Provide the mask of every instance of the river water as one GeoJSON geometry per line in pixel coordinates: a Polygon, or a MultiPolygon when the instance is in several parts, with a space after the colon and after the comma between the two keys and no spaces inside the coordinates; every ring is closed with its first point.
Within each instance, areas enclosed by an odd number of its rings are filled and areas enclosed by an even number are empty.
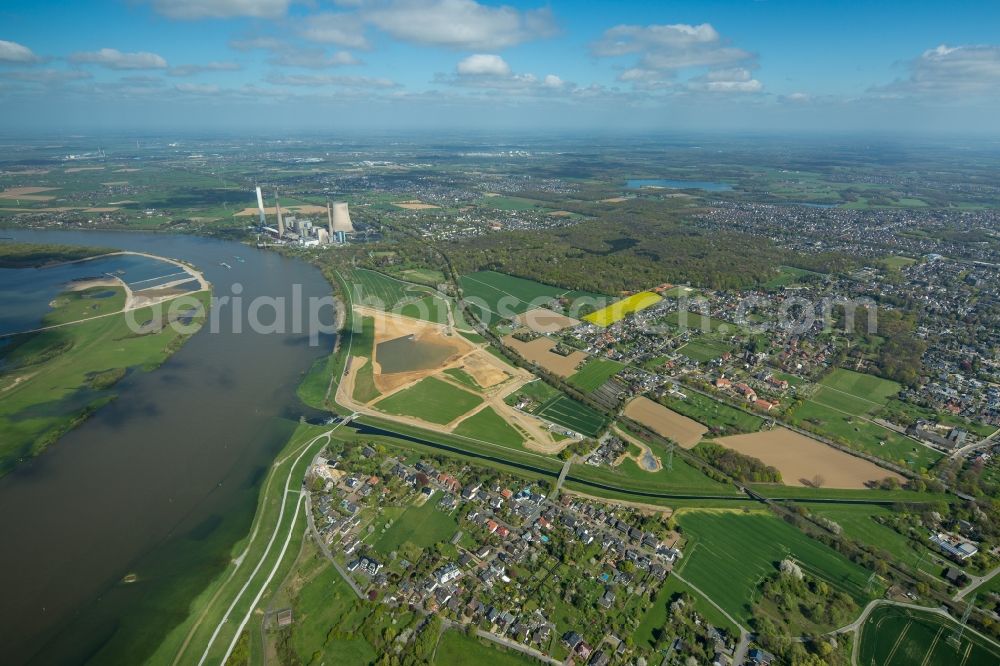
{"type": "MultiPolygon", "coordinates": [[[[310,345],[308,333],[235,333],[229,310],[213,334],[206,325],[160,368],[150,373],[130,373],[116,388],[121,397],[65,436],[36,459],[0,479],[0,662],[7,664],[139,663],[153,651],[166,633],[185,617],[189,603],[227,564],[232,545],[248,533],[264,473],[306,409],[297,400],[294,389],[313,361],[332,348],[332,336],[320,336],[318,346],[310,345]],[[128,573],[139,577],[133,584],[121,582],[128,573]]],[[[231,242],[185,236],[136,233],[6,230],[2,234],[20,241],[90,245],[140,251],[191,262],[213,283],[216,296],[231,295],[237,282],[245,303],[258,296],[293,298],[293,284],[299,284],[303,299],[326,296],[331,291],[319,271],[305,263],[231,242]]],[[[327,307],[322,319],[332,322],[333,312],[327,307]]]]}

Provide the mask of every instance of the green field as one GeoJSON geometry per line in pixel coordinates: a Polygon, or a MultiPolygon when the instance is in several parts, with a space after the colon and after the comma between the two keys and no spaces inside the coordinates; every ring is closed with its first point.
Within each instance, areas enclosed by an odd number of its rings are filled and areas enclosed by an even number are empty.
{"type": "Polygon", "coordinates": [[[412,416],[437,424],[447,424],[482,403],[481,397],[434,377],[426,377],[415,384],[378,401],[375,405],[379,410],[392,414],[412,416]]]}
{"type": "Polygon", "coordinates": [[[384,556],[399,549],[407,542],[420,549],[428,548],[439,542],[450,540],[457,529],[457,523],[454,517],[437,509],[437,499],[432,497],[421,505],[413,505],[406,508],[385,531],[375,537],[373,548],[384,556]]]}
{"type": "Polygon", "coordinates": [[[470,305],[480,311],[484,309],[509,318],[545,303],[564,294],[567,290],[492,271],[482,271],[459,277],[459,281],[465,300],[473,299],[470,305]]]}
{"type": "Polygon", "coordinates": [[[878,405],[884,405],[889,398],[899,393],[901,386],[896,382],[871,375],[852,371],[837,367],[820,381],[820,386],[829,389],[856,397],[864,401],[878,405]]]}
{"type": "Polygon", "coordinates": [[[570,384],[584,392],[588,393],[598,388],[608,379],[627,366],[621,362],[596,357],[592,357],[575,373],[565,380],[570,384]]]}
{"type": "Polygon", "coordinates": [[[726,630],[735,636],[739,634],[738,628],[729,621],[722,613],[691,587],[676,577],[669,576],[641,619],[634,635],[635,645],[642,647],[655,647],[658,632],[667,626],[670,602],[680,593],[687,593],[694,601],[695,607],[698,612],[716,627],[726,630]]]}
{"type": "Polygon", "coordinates": [[[798,283],[803,281],[810,276],[822,277],[823,274],[803,269],[786,266],[781,266],[777,275],[766,282],[762,286],[766,289],[772,290],[798,283]]]}
{"type": "Polygon", "coordinates": [[[689,342],[677,350],[681,354],[698,362],[707,362],[720,357],[725,353],[731,351],[731,347],[723,343],[705,339],[700,339],[689,342]]]}
{"type": "Polygon", "coordinates": [[[852,539],[863,542],[889,553],[893,558],[914,568],[919,568],[937,577],[943,568],[940,555],[928,547],[929,542],[925,541],[923,546],[915,547],[909,539],[890,527],[876,522],[875,518],[886,518],[892,515],[892,510],[884,507],[858,504],[853,506],[812,505],[808,507],[812,513],[834,521],[842,527],[844,535],[852,539]]]}
{"type": "Polygon", "coordinates": [[[521,197],[509,196],[487,196],[479,200],[479,205],[500,210],[517,211],[537,210],[543,212],[547,211],[552,209],[547,207],[545,202],[521,197]]]}
{"type": "Polygon", "coordinates": [[[97,286],[77,291],[66,291],[55,298],[51,303],[53,310],[45,318],[45,325],[49,325],[72,322],[120,311],[124,308],[126,299],[124,288],[117,286],[97,286]]]}
{"type": "Polygon", "coordinates": [[[956,647],[949,639],[958,627],[956,622],[937,615],[908,608],[881,606],[871,613],[862,628],[860,638],[858,663],[863,666],[908,666],[915,663],[924,666],[994,666],[1000,662],[1000,648],[967,630],[956,647]]]}
{"type": "Polygon", "coordinates": [[[535,415],[589,437],[596,437],[607,423],[605,417],[591,408],[560,393],[539,406],[534,412],[535,415]]]}
{"type": "Polygon", "coordinates": [[[680,312],[671,312],[664,317],[664,322],[671,326],[684,329],[694,329],[701,330],[707,333],[713,333],[721,331],[728,331],[731,333],[737,329],[737,325],[714,317],[706,316],[696,312],[688,312],[682,326],[682,318],[680,312]]]}
{"type": "Polygon", "coordinates": [[[699,422],[711,428],[720,426],[737,433],[746,433],[755,432],[760,429],[764,421],[759,417],[714,400],[706,396],[690,391],[685,399],[668,394],[659,401],[665,406],[681,414],[699,422]]]}
{"type": "MultiPolygon", "coordinates": [[[[130,369],[151,370],[167,359],[200,324],[201,318],[185,333],[167,324],[159,333],[137,334],[130,329],[129,318],[140,324],[154,318],[153,308],[143,308],[127,314],[112,315],[36,333],[13,336],[0,353],[0,389],[4,398],[0,401],[0,475],[10,471],[19,459],[35,456],[94,411],[116,397],[113,386],[130,369]]],[[[188,303],[205,311],[209,293],[202,292],[181,297],[188,303]]],[[[55,299],[78,314],[80,301],[64,294],[55,299]]],[[[45,325],[69,319],[58,308],[41,322],[45,325]]]]}
{"type": "Polygon", "coordinates": [[[443,374],[447,375],[452,379],[466,387],[477,391],[482,390],[480,386],[472,376],[462,368],[448,368],[443,371],[443,374]]]}
{"type": "MultiPolygon", "coordinates": [[[[668,471],[664,466],[659,471],[651,472],[642,469],[631,459],[626,459],[617,467],[595,466],[583,464],[573,464],[570,473],[574,478],[596,482],[619,488],[635,491],[687,494],[706,493],[718,495],[738,495],[736,488],[731,484],[721,483],[710,478],[675,453],[672,463],[673,469],[668,471]]],[[[651,445],[654,454],[661,459],[661,463],[666,464],[666,453],[656,445],[651,445]]]]}
{"type": "Polygon", "coordinates": [[[352,290],[352,300],[354,304],[397,313],[408,317],[440,323],[447,323],[448,304],[430,288],[407,283],[383,274],[365,269],[356,269],[344,275],[352,290]]]}
{"type": "MultiPolygon", "coordinates": [[[[368,359],[356,372],[352,398],[358,402],[367,403],[378,398],[381,394],[374,383],[374,366],[373,362],[375,337],[374,332],[374,317],[361,317],[360,322],[360,329],[352,333],[350,344],[352,356],[359,356],[368,359]]],[[[363,361],[352,359],[350,363],[355,364],[363,361]]],[[[360,321],[355,316],[355,322],[360,321]]]]}
{"type": "Polygon", "coordinates": [[[737,620],[749,625],[752,618],[751,601],[760,581],[775,572],[780,561],[792,556],[806,573],[829,583],[831,587],[846,593],[862,605],[868,600],[864,590],[870,573],[822,543],[813,539],[769,513],[716,512],[692,510],[679,512],[677,519],[689,541],[678,571],[690,583],[701,590],[737,620]]]}
{"type": "Polygon", "coordinates": [[[462,421],[454,430],[455,434],[503,445],[508,447],[517,448],[522,446],[524,439],[518,431],[499,416],[492,407],[487,406],[472,416],[462,421]]]}
{"type": "Polygon", "coordinates": [[[456,630],[448,630],[443,633],[438,644],[434,662],[435,666],[524,666],[540,663],[535,660],[518,652],[508,651],[468,636],[456,630]]]}
{"type": "Polygon", "coordinates": [[[792,423],[814,431],[831,439],[866,452],[881,458],[905,465],[915,470],[927,469],[941,458],[940,454],[906,437],[863,418],[848,415],[810,400],[805,402],[790,415],[789,419],[792,423]]]}

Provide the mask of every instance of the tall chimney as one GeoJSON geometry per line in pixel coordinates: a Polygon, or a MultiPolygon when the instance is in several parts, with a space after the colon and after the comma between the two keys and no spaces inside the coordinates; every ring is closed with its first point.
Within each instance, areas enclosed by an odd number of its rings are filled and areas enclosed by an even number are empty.
{"type": "Polygon", "coordinates": [[[280,203],[278,199],[278,194],[276,190],[275,195],[276,209],[278,225],[278,234],[279,238],[283,237],[284,233],[284,224],[282,215],[280,207],[280,203]]]}

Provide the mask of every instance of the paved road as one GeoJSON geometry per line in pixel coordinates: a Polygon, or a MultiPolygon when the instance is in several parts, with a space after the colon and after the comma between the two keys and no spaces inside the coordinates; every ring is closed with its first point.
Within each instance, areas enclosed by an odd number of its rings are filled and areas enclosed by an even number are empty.
{"type": "Polygon", "coordinates": [[[970,584],[963,589],[958,591],[953,597],[953,600],[959,601],[979,587],[990,580],[1000,572],[1000,566],[998,566],[985,575],[984,576],[972,577],[970,584]]]}
{"type": "Polygon", "coordinates": [[[998,441],[998,435],[1000,435],[1000,428],[988,436],[976,442],[964,446],[952,452],[949,456],[951,460],[956,460],[968,453],[974,450],[990,446],[998,441]]]}
{"type": "Polygon", "coordinates": [[[348,583],[359,600],[365,598],[364,594],[355,581],[336,559],[332,555],[325,541],[319,533],[315,526],[312,512],[311,499],[311,494],[307,492],[305,499],[307,515],[308,528],[314,540],[324,555],[333,565],[342,578],[348,583]]]}

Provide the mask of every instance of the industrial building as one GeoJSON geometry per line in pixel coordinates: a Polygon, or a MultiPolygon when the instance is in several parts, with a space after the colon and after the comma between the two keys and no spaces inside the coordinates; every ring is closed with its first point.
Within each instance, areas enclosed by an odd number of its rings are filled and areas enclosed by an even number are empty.
{"type": "Polygon", "coordinates": [[[348,239],[347,235],[355,232],[350,216],[347,202],[327,202],[327,226],[317,225],[311,220],[283,214],[277,194],[275,190],[275,226],[268,225],[261,186],[256,186],[256,192],[259,214],[259,231],[269,236],[272,242],[312,246],[345,244],[348,239]]]}

